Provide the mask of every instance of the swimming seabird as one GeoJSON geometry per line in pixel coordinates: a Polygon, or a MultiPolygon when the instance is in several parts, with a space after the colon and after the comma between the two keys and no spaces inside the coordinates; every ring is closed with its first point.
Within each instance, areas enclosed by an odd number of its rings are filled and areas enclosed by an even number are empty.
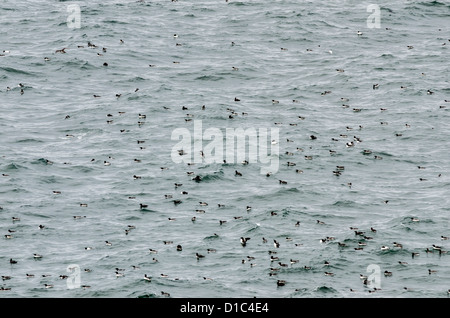
{"type": "Polygon", "coordinates": [[[250,239],[248,236],[247,238],[241,237],[240,240],[240,242],[242,246],[246,246],[248,240],[250,240],[250,239]]]}
{"type": "Polygon", "coordinates": [[[280,243],[274,239],[273,241],[274,243],[274,247],[279,248],[280,247],[280,243]]]}
{"type": "Polygon", "coordinates": [[[403,247],[402,244],[395,242],[393,242],[394,247],[397,247],[402,248],[403,247]]]}

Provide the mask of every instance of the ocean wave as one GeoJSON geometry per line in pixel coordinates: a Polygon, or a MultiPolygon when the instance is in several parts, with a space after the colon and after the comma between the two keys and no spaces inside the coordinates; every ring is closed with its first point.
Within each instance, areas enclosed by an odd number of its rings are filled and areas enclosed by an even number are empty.
{"type": "Polygon", "coordinates": [[[24,169],[29,169],[25,166],[17,163],[11,163],[7,165],[6,165],[4,169],[6,170],[4,171],[10,171],[24,169]]]}
{"type": "Polygon", "coordinates": [[[44,143],[44,141],[42,140],[37,139],[33,138],[24,138],[26,139],[20,139],[15,141],[18,143],[44,143]]]}
{"type": "Polygon", "coordinates": [[[157,298],[160,296],[158,296],[154,293],[149,293],[141,294],[137,292],[134,292],[130,294],[130,297],[141,298],[157,298]],[[137,294],[139,295],[136,295],[137,294]]]}
{"type": "Polygon", "coordinates": [[[5,67],[0,67],[0,71],[1,70],[7,73],[11,73],[11,75],[20,75],[35,76],[36,74],[32,72],[23,70],[21,69],[11,67],[7,67],[7,66],[5,67]]]}
{"type": "Polygon", "coordinates": [[[315,288],[315,292],[322,294],[333,294],[337,293],[337,290],[335,288],[323,285],[324,286],[319,286],[315,288]]]}

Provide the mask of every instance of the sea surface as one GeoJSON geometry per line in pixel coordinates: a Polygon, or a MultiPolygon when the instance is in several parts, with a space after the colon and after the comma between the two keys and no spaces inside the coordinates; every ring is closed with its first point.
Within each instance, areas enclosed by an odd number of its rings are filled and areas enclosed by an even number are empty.
{"type": "MultiPolygon", "coordinates": [[[[158,297],[189,298],[194,297],[347,298],[352,297],[449,298],[450,276],[450,182],[450,1],[401,1],[217,0],[95,1],[0,1],[0,68],[0,297],[92,297],[117,298],[158,297]],[[222,157],[218,147],[230,141],[225,131],[258,131],[259,141],[264,140],[271,156],[248,162],[222,157]],[[216,133],[215,144],[202,134],[208,129],[216,133]],[[278,163],[267,170],[266,158],[278,163]]],[[[235,156],[251,155],[251,141],[247,150],[234,150],[235,156]]]]}

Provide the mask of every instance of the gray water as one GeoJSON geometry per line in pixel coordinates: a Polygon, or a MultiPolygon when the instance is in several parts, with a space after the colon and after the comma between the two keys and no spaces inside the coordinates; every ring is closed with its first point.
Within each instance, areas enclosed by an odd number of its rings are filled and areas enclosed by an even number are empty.
{"type": "Polygon", "coordinates": [[[212,1],[0,1],[2,25],[0,67],[0,230],[0,272],[2,276],[0,297],[390,297],[447,297],[450,286],[449,241],[440,238],[450,236],[449,113],[450,2],[446,1],[378,1],[380,27],[368,27],[368,1],[212,1]],[[173,162],[171,154],[179,141],[172,139],[172,132],[183,127],[193,134],[198,121],[206,128],[278,129],[279,169],[267,177],[260,162],[245,165],[240,161],[186,164],[173,162]],[[73,3],[80,5],[80,28],[67,23],[73,3]],[[251,238],[242,247],[239,237],[251,238]],[[286,280],[286,286],[277,286],[277,280],[286,280]],[[77,267],[80,272],[69,272],[67,267],[77,267]],[[337,165],[346,167],[337,176],[337,165]],[[366,285],[360,274],[370,276],[366,285]],[[66,54],[55,52],[66,47],[66,54]],[[196,253],[206,256],[197,260],[196,253]]]}

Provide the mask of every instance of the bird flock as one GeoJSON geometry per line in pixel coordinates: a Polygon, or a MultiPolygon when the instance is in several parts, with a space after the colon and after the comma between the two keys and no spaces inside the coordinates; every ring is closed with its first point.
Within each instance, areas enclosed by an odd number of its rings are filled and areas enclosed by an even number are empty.
{"type": "MultiPolygon", "coordinates": [[[[303,263],[294,248],[305,246],[301,243],[290,243],[295,240],[291,237],[285,237],[283,241],[278,237],[274,238],[263,236],[250,236],[245,235],[235,237],[234,242],[230,242],[233,248],[247,249],[253,246],[265,246],[266,259],[248,255],[240,260],[243,266],[249,264],[250,268],[257,267],[260,262],[267,265],[268,277],[272,277],[277,288],[288,288],[290,281],[282,277],[284,271],[294,268],[300,268],[305,271],[317,271],[328,277],[333,277],[337,274],[332,271],[332,260],[326,260],[319,269],[303,263]],[[284,248],[293,252],[290,257],[281,257],[278,252],[284,248]]],[[[332,158],[338,158],[339,152],[359,147],[361,156],[370,157],[375,160],[384,160],[383,156],[364,147],[364,140],[356,135],[367,128],[363,125],[351,127],[344,124],[342,128],[346,132],[329,138],[330,146],[327,153],[332,158]]],[[[354,234],[354,239],[344,241],[335,236],[326,236],[317,240],[319,245],[334,245],[338,251],[348,250],[363,251],[369,245],[373,247],[378,244],[376,238],[379,231],[373,227],[363,229],[350,225],[347,232],[354,234]]],[[[201,173],[193,170],[188,170],[182,180],[171,185],[175,191],[164,195],[164,200],[171,201],[174,207],[183,207],[185,202],[190,200],[190,191],[182,190],[186,182],[200,185],[204,181],[201,173]],[[181,198],[175,195],[179,193],[181,198]]],[[[89,41],[74,47],[64,47],[53,50],[53,56],[76,54],[77,50],[90,49],[95,56],[107,58],[112,50],[89,41]]],[[[304,174],[305,170],[298,168],[300,163],[294,159],[300,155],[304,161],[314,161],[315,155],[305,154],[305,146],[295,144],[293,151],[285,150],[282,157],[293,158],[282,164],[297,174],[304,174]]],[[[418,251],[417,247],[409,251],[411,261],[399,260],[398,265],[410,266],[413,261],[425,254],[444,256],[448,253],[445,247],[438,243],[418,251]]],[[[228,207],[222,202],[199,201],[189,222],[194,223],[208,213],[208,208],[213,205],[219,210],[228,207]]],[[[244,100],[238,95],[226,101],[235,105],[227,108],[224,117],[230,120],[237,120],[241,117],[252,116],[250,111],[235,111],[244,100]]],[[[245,215],[235,216],[229,219],[220,218],[216,225],[218,229],[243,219],[252,218],[252,203],[248,202],[244,205],[245,215]]],[[[14,269],[28,261],[8,257],[8,262],[13,274],[1,276],[3,282],[0,291],[12,291],[7,283],[14,279],[14,269]]],[[[203,104],[194,110],[189,106],[179,106],[184,123],[190,123],[196,115],[195,111],[204,112],[209,108],[203,104]],[[185,111],[193,111],[187,115],[185,111]]],[[[241,178],[247,175],[248,161],[231,165],[230,177],[241,178]]],[[[138,202],[138,196],[131,195],[126,197],[141,214],[152,210],[152,204],[144,201],[138,202]]],[[[215,248],[210,247],[204,250],[193,251],[191,258],[201,263],[213,253],[221,253],[215,248]]],[[[12,225],[3,236],[5,240],[15,240],[16,230],[13,226],[23,221],[19,216],[13,214],[10,218],[12,225]]],[[[328,222],[317,219],[309,222],[297,221],[291,225],[300,230],[304,227],[327,226],[328,222]]],[[[290,184],[290,180],[278,179],[275,174],[269,172],[263,177],[275,187],[282,187],[290,184]]],[[[369,294],[383,290],[374,286],[368,275],[360,274],[361,284],[369,294]]],[[[389,245],[383,244],[376,247],[380,252],[399,251],[404,249],[404,243],[395,241],[389,245]]],[[[345,177],[346,166],[337,160],[331,159],[335,166],[329,173],[338,178],[345,177]]],[[[350,106],[350,97],[340,97],[339,102],[344,110],[349,110],[354,113],[359,113],[365,110],[356,106],[350,106]]],[[[140,110],[135,119],[135,124],[138,128],[146,125],[148,119],[153,118],[152,114],[140,110]]],[[[273,98],[267,102],[276,108],[287,104],[296,105],[301,104],[302,100],[294,99],[287,101],[273,98]]],[[[154,275],[143,272],[139,277],[145,282],[151,284],[156,278],[170,278],[165,272],[154,275]]],[[[109,112],[105,115],[105,123],[114,127],[115,116],[128,116],[127,111],[117,111],[117,113],[109,112]]],[[[178,252],[185,252],[183,245],[172,239],[161,240],[162,246],[169,246],[178,252]]],[[[91,164],[99,162],[105,167],[114,166],[114,156],[100,159],[91,158],[91,164]]],[[[298,113],[295,117],[290,117],[289,127],[294,127],[309,119],[303,115],[298,113]]],[[[151,262],[158,263],[157,255],[161,253],[156,245],[147,249],[146,254],[152,255],[151,262]]],[[[127,269],[116,267],[110,273],[117,278],[126,278],[127,269]]],[[[138,150],[145,151],[148,145],[145,135],[135,141],[138,150]]],[[[131,235],[140,225],[128,224],[122,228],[125,237],[131,235]]],[[[303,142],[315,143],[327,137],[312,133],[303,142]]],[[[140,89],[136,87],[130,92],[117,92],[113,97],[119,101],[124,95],[138,94],[140,89]]],[[[147,178],[136,171],[129,177],[137,182],[147,178]]],[[[27,84],[20,83],[16,86],[21,95],[26,94],[27,84]]],[[[383,90],[383,83],[373,83],[368,90],[383,90]]],[[[175,47],[183,46],[178,33],[171,36],[175,41],[175,47]]],[[[104,240],[101,245],[114,248],[116,242],[109,240],[104,240]]],[[[72,215],[73,220],[81,220],[89,218],[86,214],[72,215]]],[[[445,99],[437,108],[445,111],[450,100],[445,99]]],[[[45,259],[46,255],[36,253],[32,255],[34,261],[45,259]]],[[[384,270],[380,275],[387,277],[396,276],[395,272],[384,270]]],[[[317,93],[318,97],[334,94],[330,89],[317,93]]],[[[134,164],[142,164],[146,160],[142,158],[130,158],[134,164]]],[[[439,275],[438,271],[430,267],[425,275],[439,275]]],[[[294,136],[287,136],[286,145],[297,142],[294,136]]],[[[344,183],[350,189],[354,188],[355,180],[349,180],[344,183]]],[[[65,191],[54,189],[52,195],[63,196],[65,191]]],[[[66,114],[64,120],[71,126],[72,114],[66,114]]],[[[55,285],[47,282],[40,287],[50,290],[55,285]]],[[[47,63],[53,63],[50,53],[42,58],[47,63]]],[[[166,222],[179,222],[179,217],[167,217],[166,222]]],[[[56,276],[63,281],[69,279],[70,275],[60,274],[56,276]]],[[[448,240],[449,236],[439,235],[435,238],[444,242],[448,240]]],[[[89,209],[89,203],[78,203],[80,209],[89,209]]],[[[408,221],[414,224],[422,221],[416,217],[411,217],[408,221]]],[[[424,88],[424,93],[431,96],[435,93],[432,89],[424,88]]],[[[94,93],[92,99],[102,100],[103,94],[94,93]]],[[[237,65],[231,68],[231,72],[241,72],[241,67],[237,65]]],[[[165,180],[161,177],[153,186],[158,188],[165,180]]],[[[271,210],[268,214],[272,217],[279,215],[280,211],[271,210]]],[[[106,68],[111,67],[107,61],[101,61],[99,65],[106,68]]],[[[121,128],[120,134],[126,136],[131,130],[121,128]]],[[[46,224],[40,224],[37,229],[44,232],[47,228],[46,224]]],[[[172,168],[162,165],[159,169],[161,173],[172,168]]],[[[160,290],[160,296],[171,297],[170,293],[160,290]]],[[[149,64],[145,67],[157,70],[159,65],[149,64]]],[[[97,246],[84,246],[86,252],[97,248],[97,246]]],[[[55,162],[45,158],[45,165],[50,166],[55,162]]],[[[33,279],[36,274],[26,273],[26,279],[33,279]]],[[[213,281],[217,278],[204,276],[204,281],[213,281]]],[[[336,67],[336,72],[345,74],[345,69],[336,67]]],[[[118,39],[118,45],[126,45],[126,40],[118,39]]],[[[136,271],[142,270],[139,265],[130,265],[136,271]]],[[[185,150],[181,149],[177,151],[180,156],[186,155],[185,150]]],[[[276,51],[287,52],[290,48],[282,47],[276,51]]],[[[416,165],[415,169],[426,170],[426,166],[416,165]]],[[[7,206],[0,206],[0,213],[5,213],[7,206]]],[[[388,108],[380,107],[380,113],[388,112],[388,108]]],[[[405,123],[403,129],[411,128],[411,123],[405,123]]],[[[415,50],[414,46],[408,45],[405,50],[415,50]]],[[[89,289],[91,285],[83,284],[80,288],[89,289]]],[[[363,32],[357,31],[355,36],[363,37],[363,32]]],[[[273,126],[283,126],[282,122],[274,122],[273,126]]],[[[239,44],[232,40],[229,45],[233,47],[239,44]]],[[[6,87],[7,92],[13,91],[17,88],[6,87]]],[[[434,177],[441,178],[445,172],[441,172],[434,177]]],[[[390,201],[387,197],[382,203],[388,205],[390,201]]],[[[379,125],[386,126],[389,122],[381,121],[379,125]]],[[[74,138],[73,134],[66,134],[65,138],[74,138]]],[[[4,271],[8,267],[4,263],[0,268],[4,271]]],[[[306,52],[313,53],[313,49],[307,47],[306,52]]],[[[402,137],[402,133],[397,132],[394,137],[402,137]]],[[[3,178],[9,177],[9,173],[2,173],[3,178]]],[[[188,169],[192,169],[194,164],[187,164],[188,169]]],[[[88,273],[92,270],[85,267],[84,272],[88,273]]],[[[427,178],[420,177],[419,180],[425,182],[427,178]]],[[[173,64],[183,63],[174,59],[173,64]]],[[[10,51],[2,51],[6,57],[10,51]]],[[[407,86],[401,86],[400,90],[406,90],[407,86]]],[[[165,111],[173,108],[164,106],[165,111]]],[[[294,287],[295,292],[301,290],[294,287]]],[[[231,199],[223,197],[224,201],[231,199]]],[[[356,291],[350,287],[351,292],[356,291]]],[[[216,233],[212,236],[220,236],[216,233]]]]}

